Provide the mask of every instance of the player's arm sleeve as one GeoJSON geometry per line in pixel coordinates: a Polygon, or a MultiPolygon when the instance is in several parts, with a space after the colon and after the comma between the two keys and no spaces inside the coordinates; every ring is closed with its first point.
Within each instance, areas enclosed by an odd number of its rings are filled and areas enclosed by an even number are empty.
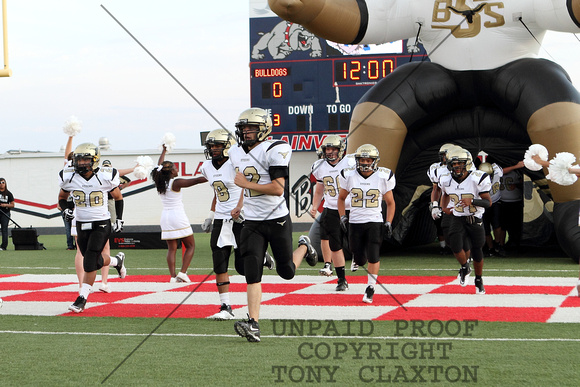
{"type": "Polygon", "coordinates": [[[562,32],[567,32],[576,33],[580,32],[580,0],[537,0],[533,1],[523,0],[518,0],[524,10],[522,13],[522,20],[525,22],[527,18],[525,10],[532,8],[529,12],[534,12],[530,16],[535,18],[539,27],[546,30],[552,30],[562,32]]]}
{"type": "Polygon", "coordinates": [[[117,219],[122,219],[123,217],[124,204],[124,200],[122,198],[121,200],[117,200],[114,202],[115,206],[116,216],[117,219]]]}
{"type": "Polygon", "coordinates": [[[271,166],[269,169],[269,174],[272,181],[276,179],[281,177],[286,178],[289,176],[289,168],[286,166],[271,166]]]}
{"type": "Polygon", "coordinates": [[[410,38],[416,35],[415,27],[417,24],[412,11],[414,1],[404,0],[359,0],[358,2],[361,15],[360,29],[357,37],[352,44],[377,44],[391,42],[410,38]]]}
{"type": "Polygon", "coordinates": [[[277,141],[272,144],[267,150],[269,169],[269,174],[272,181],[279,177],[289,178],[289,165],[291,158],[292,151],[290,146],[285,142],[281,141],[277,141]]]}

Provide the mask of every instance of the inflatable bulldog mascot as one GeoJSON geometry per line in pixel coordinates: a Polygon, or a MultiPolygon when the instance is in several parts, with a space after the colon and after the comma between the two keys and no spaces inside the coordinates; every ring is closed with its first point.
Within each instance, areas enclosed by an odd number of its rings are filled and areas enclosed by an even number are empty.
{"type": "MultiPolygon", "coordinates": [[[[472,0],[269,0],[269,7],[283,19],[300,24],[318,36],[338,43],[357,44],[376,44],[407,39],[418,39],[424,46],[432,62],[412,62],[399,67],[365,94],[353,111],[347,150],[351,154],[360,144],[371,143],[379,148],[382,165],[397,171],[397,187],[405,184],[404,175],[424,150],[432,149],[430,163],[436,158],[435,150],[443,143],[456,141],[473,152],[483,149],[493,156],[511,155],[511,164],[521,160],[529,143],[544,144],[551,155],[565,151],[580,157],[580,95],[561,66],[537,57],[546,30],[580,33],[580,0],[518,0],[496,1],[472,0]]],[[[549,183],[555,205],[553,213],[554,226],[561,246],[574,260],[580,258],[580,227],[578,223],[580,202],[580,183],[565,186],[549,183]]]]}

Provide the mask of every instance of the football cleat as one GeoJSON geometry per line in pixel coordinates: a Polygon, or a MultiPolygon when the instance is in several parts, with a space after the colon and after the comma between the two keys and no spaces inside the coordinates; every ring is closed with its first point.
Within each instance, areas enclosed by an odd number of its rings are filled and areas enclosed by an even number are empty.
{"type": "Polygon", "coordinates": [[[485,294],[485,290],[482,279],[480,278],[476,278],[475,280],[476,294],[485,294]]]}
{"type": "Polygon", "coordinates": [[[172,283],[177,283],[177,281],[176,277],[171,277],[169,282],[172,283]]]}
{"type": "Polygon", "coordinates": [[[71,304],[67,309],[76,313],[81,313],[85,308],[86,302],[86,298],[83,298],[85,297],[79,295],[73,304],[71,304]]]}
{"type": "Polygon", "coordinates": [[[263,266],[268,268],[269,270],[273,270],[275,267],[275,262],[272,256],[266,251],[264,257],[264,261],[263,266]]]}
{"type": "Polygon", "coordinates": [[[100,288],[98,289],[102,292],[107,293],[111,293],[111,290],[108,284],[101,284],[100,288]]]}
{"type": "Polygon", "coordinates": [[[187,275],[187,274],[182,272],[178,272],[178,273],[175,278],[176,278],[176,282],[181,283],[190,283],[191,281],[187,275]]]}
{"type": "Polygon", "coordinates": [[[350,270],[353,272],[357,271],[359,267],[359,265],[355,263],[354,257],[351,262],[351,265],[350,270]]]}
{"type": "Polygon", "coordinates": [[[307,251],[304,258],[305,258],[307,262],[310,266],[314,266],[318,263],[318,258],[316,250],[314,249],[312,245],[309,237],[305,235],[301,235],[299,238],[298,245],[304,245],[307,247],[307,251]]]}
{"type": "Polygon", "coordinates": [[[346,280],[347,279],[340,279],[339,277],[335,291],[346,291],[348,288],[348,284],[346,280]]]}
{"type": "Polygon", "coordinates": [[[373,302],[373,297],[375,292],[374,287],[373,285],[368,285],[365,291],[362,301],[369,304],[373,302]]]}
{"type": "Polygon", "coordinates": [[[332,276],[333,274],[332,267],[331,269],[331,265],[328,261],[327,263],[325,263],[324,267],[319,270],[319,274],[325,276],[332,276]]]}
{"type": "Polygon", "coordinates": [[[471,272],[471,268],[469,262],[469,260],[465,265],[461,267],[458,274],[458,278],[461,286],[466,286],[467,280],[471,272]]]}
{"type": "Polygon", "coordinates": [[[118,262],[115,268],[118,272],[120,278],[122,279],[126,277],[125,257],[125,255],[123,252],[119,252],[116,256],[118,260],[118,262]]]}
{"type": "Polygon", "coordinates": [[[260,335],[260,331],[258,322],[248,316],[248,321],[238,321],[234,323],[234,328],[236,332],[239,336],[244,337],[250,342],[261,342],[260,335]]]}
{"type": "Polygon", "coordinates": [[[208,319],[221,320],[219,321],[226,320],[230,320],[234,318],[234,315],[231,306],[224,303],[224,304],[221,305],[220,310],[219,312],[213,315],[208,317],[208,319]]]}

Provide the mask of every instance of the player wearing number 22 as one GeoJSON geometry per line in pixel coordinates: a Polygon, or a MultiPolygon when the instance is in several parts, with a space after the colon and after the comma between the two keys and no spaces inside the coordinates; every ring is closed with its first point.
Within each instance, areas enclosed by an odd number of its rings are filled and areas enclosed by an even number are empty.
{"type": "Polygon", "coordinates": [[[65,168],[59,174],[60,182],[59,205],[63,210],[65,217],[73,217],[73,211],[67,208],[67,198],[72,195],[76,211],[77,242],[83,257],[83,264],[84,272],[79,295],[73,304],[68,309],[78,314],[83,311],[88,297],[96,277],[97,270],[106,265],[115,267],[118,271],[121,278],[125,277],[126,271],[123,257],[115,257],[103,256],[102,252],[110,236],[112,226],[115,232],[121,232],[123,228],[123,197],[119,188],[120,181],[118,172],[115,168],[99,169],[100,151],[96,145],[89,143],[80,144],[75,150],[73,161],[75,169],[65,168]],[[110,214],[108,210],[108,192],[114,198],[117,218],[113,227],[110,221],[110,214]]]}
{"type": "Polygon", "coordinates": [[[473,258],[476,277],[475,282],[476,294],[485,294],[482,277],[483,261],[482,248],[485,242],[485,233],[482,219],[485,209],[491,207],[491,200],[489,192],[491,188],[491,181],[489,175],[479,170],[471,170],[472,164],[472,156],[466,149],[456,148],[447,153],[447,167],[451,173],[441,176],[439,183],[442,192],[441,207],[445,213],[453,215],[449,220],[448,241],[452,251],[461,266],[458,276],[461,286],[466,286],[468,277],[471,271],[464,243],[466,236],[471,242],[471,253],[473,258]]]}
{"type": "Polygon", "coordinates": [[[379,157],[379,152],[377,148],[369,143],[358,147],[354,155],[356,162],[356,167],[343,170],[339,178],[339,186],[338,211],[341,217],[341,226],[346,230],[346,222],[348,222],[349,245],[355,261],[360,267],[368,262],[368,271],[367,287],[362,300],[366,303],[372,303],[380,265],[380,247],[383,240],[392,237],[392,229],[391,225],[395,212],[395,201],[392,191],[395,187],[396,181],[393,173],[389,168],[378,167],[379,157]],[[350,193],[351,210],[347,220],[346,216],[345,201],[350,193]],[[382,199],[387,203],[387,209],[386,220],[383,225],[382,208],[382,199]]]}

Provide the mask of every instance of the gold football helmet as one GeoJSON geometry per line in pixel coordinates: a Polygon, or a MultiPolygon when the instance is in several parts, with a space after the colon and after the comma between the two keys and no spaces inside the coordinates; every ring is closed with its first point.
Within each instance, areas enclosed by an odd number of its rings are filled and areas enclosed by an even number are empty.
{"type": "Polygon", "coordinates": [[[258,142],[264,141],[272,131],[272,121],[267,111],[261,108],[250,108],[241,113],[235,125],[236,129],[237,129],[235,133],[238,139],[238,142],[247,146],[251,146],[258,142]],[[258,131],[256,139],[250,140],[244,140],[243,128],[249,125],[253,125],[258,126],[258,131]]]}
{"type": "Polygon", "coordinates": [[[473,163],[471,153],[465,149],[458,147],[451,149],[447,155],[447,169],[451,172],[453,176],[458,177],[462,175],[464,171],[470,171],[472,167],[473,163]],[[453,163],[459,163],[454,166],[453,163]]]}
{"type": "Polygon", "coordinates": [[[494,174],[494,170],[492,165],[490,163],[486,162],[480,164],[478,169],[484,172],[490,176],[490,178],[492,178],[494,174]]]}
{"type": "Polygon", "coordinates": [[[204,144],[206,148],[204,151],[207,160],[214,159],[219,160],[225,157],[228,157],[230,148],[237,143],[233,136],[228,130],[224,129],[216,129],[208,133],[204,144]],[[211,149],[213,145],[223,145],[223,148],[219,154],[214,154],[211,149]]]}
{"type": "Polygon", "coordinates": [[[358,170],[362,172],[369,171],[376,171],[378,168],[378,163],[380,159],[378,149],[374,145],[370,144],[365,144],[358,147],[356,151],[354,156],[356,161],[356,166],[358,170]],[[361,158],[369,158],[373,159],[372,164],[361,164],[360,161],[361,158]]]}
{"type": "Polygon", "coordinates": [[[327,135],[323,141],[320,147],[322,153],[322,157],[326,158],[329,161],[334,161],[339,160],[343,158],[346,146],[344,139],[338,135],[327,135]],[[332,147],[338,149],[338,157],[327,156],[326,151],[326,147],[332,147]]]}
{"type": "Polygon", "coordinates": [[[446,163],[447,157],[447,153],[452,149],[455,147],[458,147],[455,145],[450,143],[446,143],[441,146],[438,154],[439,156],[439,161],[444,164],[446,163]]]}
{"type": "Polygon", "coordinates": [[[99,147],[91,143],[84,143],[77,146],[74,151],[74,155],[73,162],[75,170],[78,174],[84,175],[91,171],[93,171],[98,167],[100,158],[100,152],[99,147]]]}

